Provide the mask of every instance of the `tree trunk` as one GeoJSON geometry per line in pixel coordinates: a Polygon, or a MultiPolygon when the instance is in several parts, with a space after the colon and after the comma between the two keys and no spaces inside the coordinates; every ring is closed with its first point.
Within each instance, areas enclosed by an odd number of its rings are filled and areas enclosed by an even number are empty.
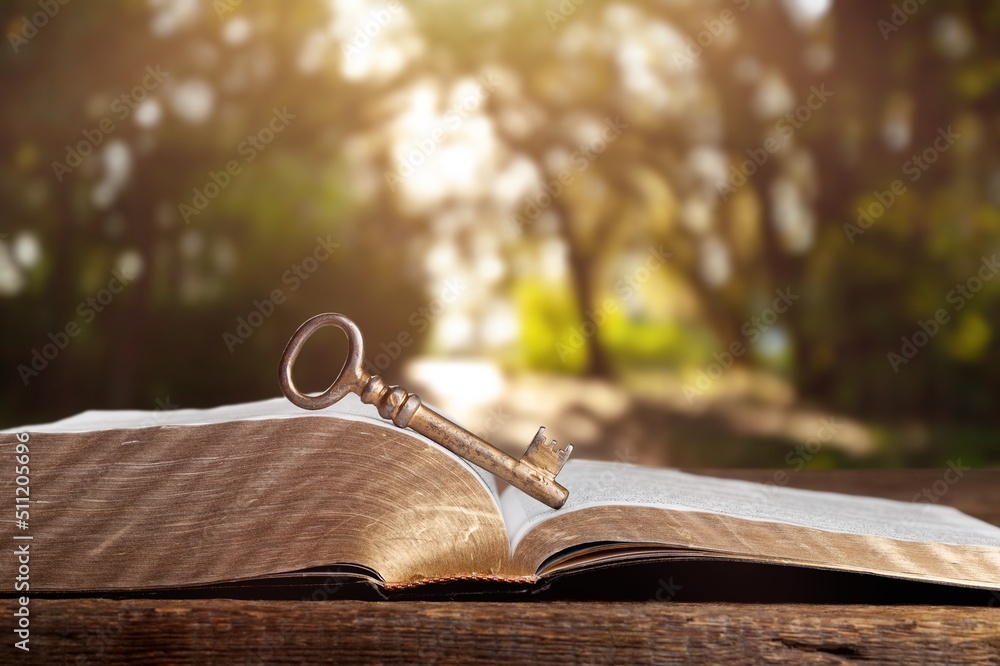
{"type": "Polygon", "coordinates": [[[592,271],[594,257],[574,244],[568,209],[555,200],[553,208],[559,217],[561,225],[561,237],[567,245],[570,277],[577,303],[581,312],[581,326],[579,330],[584,339],[586,358],[584,368],[584,375],[595,377],[611,377],[612,367],[605,350],[600,343],[601,327],[606,321],[600,318],[592,318],[588,313],[593,312],[594,306],[592,271]],[[594,329],[592,335],[584,335],[582,324],[589,321],[593,323],[594,329]]]}

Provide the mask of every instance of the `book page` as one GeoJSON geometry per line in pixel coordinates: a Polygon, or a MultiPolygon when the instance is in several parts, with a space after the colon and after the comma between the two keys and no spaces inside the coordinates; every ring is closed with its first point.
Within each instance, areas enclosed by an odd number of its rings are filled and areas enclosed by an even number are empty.
{"type": "Polygon", "coordinates": [[[597,506],[632,506],[716,514],[749,520],[779,523],[838,533],[875,536],[908,541],[970,546],[974,545],[1000,548],[1000,528],[967,515],[951,507],[788,488],[729,479],[721,479],[665,469],[606,462],[570,460],[557,478],[571,493],[563,509],[553,510],[513,488],[505,489],[501,502],[513,553],[526,534],[549,519],[597,506]]]}
{"type": "MultiPolygon", "coordinates": [[[[377,573],[387,588],[474,574],[490,577],[510,577],[509,547],[493,480],[431,441],[389,424],[352,396],[330,409],[307,412],[279,400],[214,409],[171,412],[92,412],[51,425],[20,428],[13,434],[0,434],[0,455],[13,461],[16,448],[31,465],[20,477],[30,482],[30,489],[13,474],[0,478],[0,490],[12,498],[18,486],[30,497],[18,535],[31,537],[31,590],[62,591],[167,588],[255,580],[336,565],[354,565],[377,573]]],[[[19,562],[12,557],[0,562],[0,573],[13,581],[19,562]]]]}
{"type": "MultiPolygon", "coordinates": [[[[305,410],[282,398],[203,409],[186,409],[146,411],[138,410],[90,410],[68,418],[50,423],[0,430],[0,434],[25,432],[42,433],[80,433],[146,427],[173,427],[217,424],[230,422],[287,419],[317,416],[362,422],[397,432],[437,446],[424,436],[409,429],[400,429],[390,422],[381,418],[374,406],[363,403],[358,395],[351,393],[329,407],[318,410],[305,410]]],[[[473,472],[494,499],[499,511],[500,501],[496,479],[490,474],[443,448],[439,447],[451,458],[473,472]]]]}

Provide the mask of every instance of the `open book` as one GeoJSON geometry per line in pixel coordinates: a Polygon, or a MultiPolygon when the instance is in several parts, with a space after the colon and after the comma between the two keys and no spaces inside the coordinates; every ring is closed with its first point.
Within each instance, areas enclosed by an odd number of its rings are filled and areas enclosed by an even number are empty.
{"type": "MultiPolygon", "coordinates": [[[[852,572],[1000,591],[1000,529],[949,507],[782,488],[633,465],[571,460],[558,478],[571,492],[565,507],[554,511],[510,487],[499,493],[492,477],[417,434],[394,428],[351,394],[331,408],[308,413],[281,399],[211,409],[164,412],[88,412],[59,422],[0,432],[0,457],[8,463],[0,482],[3,497],[30,496],[4,523],[20,544],[30,544],[30,592],[110,592],[179,589],[335,575],[359,580],[387,595],[397,590],[432,590],[452,580],[508,584],[529,590],[565,574],[639,562],[667,567],[675,561],[742,563],[852,572]]],[[[5,580],[17,576],[17,557],[0,558],[5,580]]]]}

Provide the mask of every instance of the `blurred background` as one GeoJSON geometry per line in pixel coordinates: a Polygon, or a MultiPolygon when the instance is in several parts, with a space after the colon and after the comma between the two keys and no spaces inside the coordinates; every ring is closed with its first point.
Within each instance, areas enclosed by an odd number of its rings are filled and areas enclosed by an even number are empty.
{"type": "MultiPolygon", "coordinates": [[[[676,466],[810,468],[1000,464],[997,253],[1000,249],[1000,53],[1000,4],[985,1],[697,0],[426,1],[124,0],[114,3],[5,1],[0,142],[0,312],[3,370],[0,427],[45,421],[100,407],[161,410],[218,405],[277,396],[277,363],[287,339],[306,318],[327,310],[348,314],[364,331],[370,370],[413,389],[470,428],[512,451],[524,449],[539,424],[587,457],[676,466]]],[[[346,353],[342,334],[325,329],[305,349],[295,378],[315,391],[332,381],[346,353]]]]}

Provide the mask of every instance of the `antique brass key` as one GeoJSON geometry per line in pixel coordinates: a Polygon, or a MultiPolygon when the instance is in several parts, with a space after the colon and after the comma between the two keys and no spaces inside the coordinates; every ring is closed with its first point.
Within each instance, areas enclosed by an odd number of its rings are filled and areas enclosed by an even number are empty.
{"type": "Polygon", "coordinates": [[[555,441],[547,442],[544,436],[544,427],[540,428],[520,461],[513,458],[422,404],[419,397],[398,386],[387,386],[379,375],[371,376],[363,369],[364,351],[362,335],[355,323],[342,314],[326,313],[311,318],[298,329],[286,346],[279,365],[279,380],[282,392],[294,404],[305,409],[321,409],[334,404],[350,392],[357,393],[365,403],[374,405],[381,416],[401,428],[409,427],[470,462],[488,471],[548,506],[558,509],[566,502],[569,492],[554,480],[573,449],[572,443],[557,451],[555,441]],[[305,342],[317,330],[327,326],[336,326],[346,333],[349,345],[348,356],[339,376],[327,390],[317,395],[305,395],[295,387],[292,377],[293,365],[305,342]]]}

